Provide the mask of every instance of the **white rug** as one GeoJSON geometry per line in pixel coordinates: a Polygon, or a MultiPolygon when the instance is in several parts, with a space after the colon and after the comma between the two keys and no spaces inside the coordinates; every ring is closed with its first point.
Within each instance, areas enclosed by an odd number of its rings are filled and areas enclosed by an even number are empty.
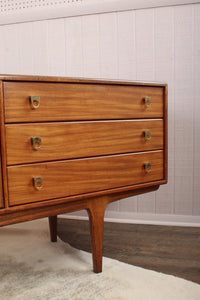
{"type": "Polygon", "coordinates": [[[133,300],[200,300],[200,285],[175,277],[133,266],[106,258],[104,258],[103,273],[95,275],[92,271],[92,261],[91,254],[77,250],[59,240],[57,243],[49,243],[48,219],[44,219],[0,228],[0,299],[3,300],[32,300],[40,299],[44,300],[48,299],[59,300],[90,300],[105,299],[116,300],[120,299],[133,300]]]}

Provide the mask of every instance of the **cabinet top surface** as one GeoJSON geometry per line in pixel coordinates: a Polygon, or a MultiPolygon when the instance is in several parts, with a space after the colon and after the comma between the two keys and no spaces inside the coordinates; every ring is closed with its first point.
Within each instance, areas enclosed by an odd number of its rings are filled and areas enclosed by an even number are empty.
{"type": "Polygon", "coordinates": [[[58,82],[63,83],[61,82],[72,83],[91,83],[96,84],[94,83],[101,84],[114,84],[125,85],[129,85],[144,86],[142,85],[149,86],[162,86],[160,87],[166,86],[166,83],[162,82],[155,82],[135,81],[130,81],[119,79],[121,80],[115,80],[99,79],[83,78],[69,77],[49,76],[41,76],[33,75],[35,76],[25,75],[8,75],[0,74],[0,80],[7,81],[27,81],[32,82],[30,81],[43,82],[58,82]]]}

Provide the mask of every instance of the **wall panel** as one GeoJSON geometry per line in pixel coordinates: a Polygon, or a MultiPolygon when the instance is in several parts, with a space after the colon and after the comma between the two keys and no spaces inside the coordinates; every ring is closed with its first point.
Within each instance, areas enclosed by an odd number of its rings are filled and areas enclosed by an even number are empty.
{"type": "Polygon", "coordinates": [[[194,107],[193,106],[194,112],[194,119],[193,123],[194,127],[194,145],[193,168],[194,175],[193,182],[193,215],[200,215],[200,96],[199,98],[200,92],[200,5],[197,6],[195,6],[194,13],[194,37],[193,50],[194,56],[193,60],[194,66],[194,107]]]}
{"type": "Polygon", "coordinates": [[[100,27],[99,31],[100,47],[100,74],[101,78],[118,78],[118,58],[117,37],[117,13],[113,13],[109,14],[103,14],[99,16],[100,27]]]}
{"type": "Polygon", "coordinates": [[[175,175],[174,179],[175,185],[175,197],[174,208],[176,214],[192,214],[193,182],[193,133],[194,93],[194,88],[193,84],[194,80],[193,72],[194,66],[193,45],[194,19],[193,11],[194,7],[189,5],[188,6],[176,7],[174,9],[174,22],[175,60],[174,78],[175,100],[175,105],[174,109],[175,113],[175,122],[174,126],[175,138],[175,175]]]}
{"type": "Polygon", "coordinates": [[[62,38],[65,39],[65,60],[66,68],[66,76],[77,77],[83,77],[83,65],[82,34],[82,17],[79,17],[75,18],[71,18],[65,19],[65,36],[62,38]]]}
{"type": "Polygon", "coordinates": [[[48,21],[47,26],[48,33],[47,42],[47,53],[46,51],[48,62],[48,74],[51,75],[64,76],[65,72],[65,38],[64,40],[65,33],[64,20],[62,19],[56,19],[58,20],[54,20],[48,21]]]}
{"type": "Polygon", "coordinates": [[[118,60],[118,77],[121,79],[125,79],[129,80],[133,78],[136,78],[136,44],[135,21],[135,11],[129,11],[125,12],[121,12],[117,13],[117,38],[118,60]]]}
{"type": "Polygon", "coordinates": [[[82,39],[83,50],[82,48],[83,54],[83,76],[86,77],[91,77],[99,78],[100,76],[100,51],[99,30],[100,32],[99,16],[91,15],[90,16],[86,16],[82,17],[82,39]]]}
{"type": "Polygon", "coordinates": [[[0,73],[15,74],[19,74],[21,69],[20,64],[20,47],[23,46],[19,44],[19,42],[18,25],[6,25],[2,27],[1,28],[1,39],[0,45],[1,43],[2,51],[3,55],[1,59],[4,61],[3,68],[3,69],[0,73]]]}
{"type": "Polygon", "coordinates": [[[48,57],[47,55],[48,43],[47,37],[48,39],[48,22],[44,21],[40,21],[38,22],[33,22],[32,25],[32,37],[33,49],[32,53],[33,57],[33,74],[39,75],[43,75],[47,74],[48,70],[48,57]]]}
{"type": "Polygon", "coordinates": [[[34,72],[33,59],[33,51],[34,47],[33,40],[32,27],[32,23],[23,23],[15,25],[17,33],[17,39],[15,49],[19,51],[19,67],[20,69],[18,73],[21,74],[27,73],[32,73],[34,72]]]}

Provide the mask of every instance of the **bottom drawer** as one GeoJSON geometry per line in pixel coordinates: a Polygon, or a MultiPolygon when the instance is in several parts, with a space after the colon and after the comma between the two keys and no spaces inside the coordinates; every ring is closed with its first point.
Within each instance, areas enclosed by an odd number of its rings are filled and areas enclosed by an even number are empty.
{"type": "Polygon", "coordinates": [[[16,205],[69,196],[105,190],[126,186],[154,181],[163,179],[163,151],[152,151],[152,152],[118,155],[102,157],[61,161],[55,162],[31,164],[16,166],[7,167],[8,173],[8,181],[9,203],[11,206],[16,205]]]}

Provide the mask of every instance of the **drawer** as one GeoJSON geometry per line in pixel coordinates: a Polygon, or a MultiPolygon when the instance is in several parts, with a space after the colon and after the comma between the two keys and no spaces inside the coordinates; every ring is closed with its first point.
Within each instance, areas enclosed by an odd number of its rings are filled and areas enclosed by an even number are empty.
{"type": "Polygon", "coordinates": [[[65,83],[48,83],[26,82],[4,82],[5,121],[8,123],[45,121],[84,120],[95,120],[118,119],[147,118],[159,118],[163,117],[163,87],[136,86],[107,84],[65,83]],[[33,109],[30,99],[31,96],[40,96],[38,108],[33,109]],[[145,105],[145,97],[151,97],[151,102],[147,101],[145,105]]]}
{"type": "Polygon", "coordinates": [[[133,152],[163,149],[163,120],[130,120],[128,121],[103,121],[79,122],[41,123],[6,125],[6,138],[7,160],[8,165],[36,162],[67,159],[85,157],[106,155],[133,152]]]}
{"type": "Polygon", "coordinates": [[[163,179],[163,150],[152,152],[120,155],[82,159],[71,160],[55,162],[22,165],[7,167],[8,175],[8,181],[9,203],[11,206],[45,200],[82,194],[111,189],[118,187],[128,186],[143,183],[155,181],[163,179]],[[146,164],[147,170],[144,167],[146,163],[151,163],[151,167],[146,164]],[[41,186],[41,179],[43,183],[41,186]]]}

